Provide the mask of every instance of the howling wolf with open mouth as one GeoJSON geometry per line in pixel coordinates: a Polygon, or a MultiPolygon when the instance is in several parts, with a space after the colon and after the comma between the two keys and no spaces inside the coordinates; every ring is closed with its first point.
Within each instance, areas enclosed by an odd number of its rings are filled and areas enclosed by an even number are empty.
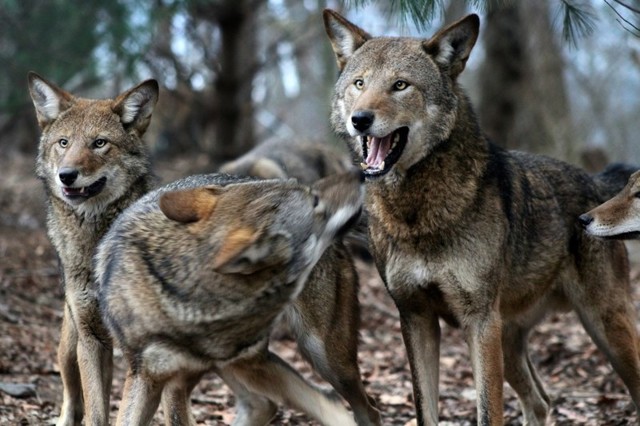
{"type": "Polygon", "coordinates": [[[412,373],[414,397],[419,425],[437,424],[440,329],[439,318],[462,328],[470,350],[477,396],[477,422],[483,425],[503,425],[503,379],[507,380],[519,396],[526,425],[544,425],[551,402],[527,353],[528,332],[552,309],[575,309],[584,327],[623,380],[637,408],[640,401],[640,361],[636,317],[630,292],[628,264],[623,242],[594,239],[583,233],[578,217],[622,189],[628,175],[612,186],[608,175],[591,176],[571,165],[546,157],[501,149],[483,137],[470,102],[457,82],[479,34],[479,18],[472,14],[438,32],[432,39],[373,37],[335,12],[327,9],[324,13],[325,26],[340,69],[332,107],[332,123],[336,132],[345,139],[367,175],[367,206],[372,250],[379,271],[398,309],[412,373]]]}

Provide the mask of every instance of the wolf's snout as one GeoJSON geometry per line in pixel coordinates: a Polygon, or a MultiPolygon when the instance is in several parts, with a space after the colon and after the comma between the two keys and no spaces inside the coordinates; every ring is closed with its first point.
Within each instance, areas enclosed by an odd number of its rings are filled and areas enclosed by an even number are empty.
{"type": "Polygon", "coordinates": [[[589,224],[593,222],[594,218],[588,214],[585,213],[585,214],[580,215],[578,219],[583,228],[586,228],[589,224]]]}
{"type": "Polygon", "coordinates": [[[370,128],[373,123],[375,116],[373,112],[369,111],[357,111],[352,114],[351,120],[354,128],[359,131],[364,131],[370,128]]]}
{"type": "Polygon", "coordinates": [[[61,182],[65,185],[72,185],[76,180],[78,176],[78,172],[76,169],[70,168],[63,168],[59,170],[59,178],[61,182]]]}

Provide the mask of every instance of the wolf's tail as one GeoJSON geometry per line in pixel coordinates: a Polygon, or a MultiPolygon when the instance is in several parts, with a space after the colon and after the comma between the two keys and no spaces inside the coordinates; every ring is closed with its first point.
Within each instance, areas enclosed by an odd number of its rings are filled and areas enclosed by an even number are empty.
{"type": "Polygon", "coordinates": [[[622,190],[627,183],[630,176],[636,171],[640,170],[640,166],[622,163],[611,163],[602,171],[594,175],[593,177],[600,190],[600,193],[604,200],[612,198],[615,195],[622,190]]]}
{"type": "Polygon", "coordinates": [[[351,253],[353,255],[368,263],[370,263],[373,259],[371,254],[368,233],[368,215],[365,209],[363,210],[357,222],[355,223],[344,237],[343,241],[351,253]]]}

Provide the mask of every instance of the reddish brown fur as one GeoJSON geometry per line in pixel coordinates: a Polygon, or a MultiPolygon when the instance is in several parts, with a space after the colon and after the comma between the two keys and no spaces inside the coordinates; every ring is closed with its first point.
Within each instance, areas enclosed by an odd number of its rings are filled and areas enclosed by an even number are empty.
{"type": "Polygon", "coordinates": [[[477,422],[483,425],[502,425],[502,379],[508,380],[521,401],[525,424],[545,425],[551,405],[527,353],[527,335],[549,310],[571,308],[577,311],[586,329],[626,385],[637,408],[640,404],[640,360],[625,249],[621,242],[593,240],[582,233],[576,218],[622,186],[620,180],[627,172],[603,174],[593,178],[577,168],[551,158],[502,150],[483,137],[469,100],[457,82],[479,33],[479,19],[474,14],[453,23],[428,40],[394,37],[372,37],[333,11],[325,10],[324,21],[341,73],[336,83],[331,120],[336,132],[343,137],[367,176],[366,206],[369,213],[369,232],[376,265],[398,309],[409,360],[419,425],[438,423],[438,365],[441,318],[462,328],[469,346],[478,401],[477,422]]]}

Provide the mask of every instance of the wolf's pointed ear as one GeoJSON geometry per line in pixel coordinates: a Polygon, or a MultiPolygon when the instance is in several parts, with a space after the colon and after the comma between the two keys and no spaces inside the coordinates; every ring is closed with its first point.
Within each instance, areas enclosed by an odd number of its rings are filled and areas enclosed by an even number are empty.
{"type": "Polygon", "coordinates": [[[291,260],[293,253],[289,238],[283,233],[267,236],[249,227],[239,227],[231,230],[225,238],[214,258],[213,267],[215,271],[224,274],[241,274],[248,275],[272,266],[283,265],[291,260]]]}
{"type": "Polygon", "coordinates": [[[324,26],[331,43],[332,48],[336,56],[337,64],[340,71],[342,71],[351,55],[368,40],[372,38],[368,33],[350,22],[336,12],[330,9],[324,9],[323,14],[324,26]]]}
{"type": "Polygon", "coordinates": [[[29,92],[35,107],[38,123],[41,129],[52,122],[58,117],[60,113],[69,108],[74,102],[74,97],[69,93],[49,82],[34,72],[28,72],[28,78],[29,92]]]}
{"type": "Polygon", "coordinates": [[[162,194],[159,200],[159,207],[166,217],[172,220],[183,223],[193,223],[208,218],[215,208],[220,194],[224,189],[217,186],[208,186],[205,187],[183,190],[172,191],[162,194]]]}
{"type": "Polygon", "coordinates": [[[156,80],[147,80],[119,95],[114,101],[112,106],[112,110],[121,117],[121,121],[126,128],[132,127],[140,136],[144,133],[149,125],[152,113],[158,99],[159,93],[159,87],[156,80]]]}
{"type": "Polygon", "coordinates": [[[450,76],[454,79],[463,71],[472,49],[476,43],[479,32],[480,19],[477,15],[471,14],[441,30],[430,39],[424,42],[424,47],[425,51],[434,57],[435,61],[440,65],[449,69],[450,76]]]}

